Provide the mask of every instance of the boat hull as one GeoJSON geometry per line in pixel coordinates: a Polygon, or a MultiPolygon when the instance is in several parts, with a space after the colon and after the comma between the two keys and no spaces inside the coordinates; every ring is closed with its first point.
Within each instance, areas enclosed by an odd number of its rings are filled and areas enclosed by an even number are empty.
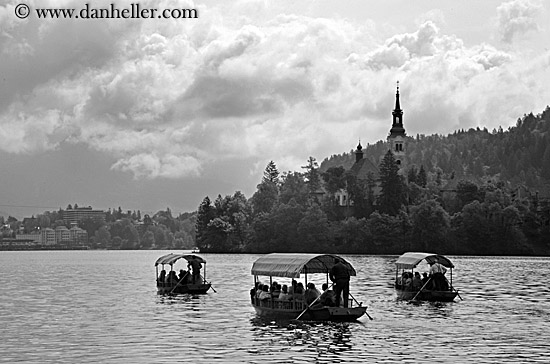
{"type": "Polygon", "coordinates": [[[318,307],[306,309],[307,307],[300,304],[289,302],[289,304],[285,301],[286,307],[279,305],[277,301],[273,302],[266,302],[251,303],[258,315],[264,317],[271,317],[277,319],[296,319],[300,316],[300,320],[309,321],[325,321],[348,322],[352,322],[357,320],[366,313],[367,307],[360,306],[347,308],[341,307],[318,306],[318,307]]]}
{"type": "Polygon", "coordinates": [[[211,288],[211,284],[207,283],[205,284],[192,284],[173,286],[166,285],[164,286],[157,286],[157,290],[158,294],[205,294],[211,288]]]}
{"type": "Polygon", "coordinates": [[[436,302],[452,302],[459,293],[455,291],[442,291],[424,290],[420,292],[416,290],[412,291],[396,289],[397,297],[403,300],[412,300],[436,302]]]}

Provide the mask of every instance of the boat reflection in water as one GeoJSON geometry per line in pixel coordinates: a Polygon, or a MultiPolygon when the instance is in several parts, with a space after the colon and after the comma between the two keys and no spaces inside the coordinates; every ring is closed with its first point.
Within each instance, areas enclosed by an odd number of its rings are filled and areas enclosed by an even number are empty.
{"type": "Polygon", "coordinates": [[[273,344],[258,346],[258,354],[268,355],[273,356],[273,360],[277,360],[277,353],[281,354],[281,359],[286,358],[288,361],[288,353],[282,354],[289,349],[296,352],[300,352],[315,346],[317,354],[315,360],[317,362],[323,362],[332,363],[341,359],[339,355],[345,352],[353,350],[353,336],[349,325],[363,325],[359,323],[337,322],[322,322],[291,320],[270,320],[265,317],[258,316],[250,320],[252,334],[255,339],[260,342],[268,342],[273,344]]]}

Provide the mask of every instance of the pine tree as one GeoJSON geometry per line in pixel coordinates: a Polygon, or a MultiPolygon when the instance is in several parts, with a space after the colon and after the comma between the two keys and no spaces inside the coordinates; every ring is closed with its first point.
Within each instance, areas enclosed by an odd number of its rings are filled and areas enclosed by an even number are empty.
{"type": "Polygon", "coordinates": [[[399,167],[392,152],[389,149],[379,166],[380,174],[380,182],[381,192],[378,198],[378,204],[381,211],[394,216],[399,212],[401,205],[405,204],[405,187],[402,178],[398,173],[399,167]]]}
{"type": "Polygon", "coordinates": [[[308,160],[308,165],[300,167],[306,170],[305,175],[307,185],[309,193],[314,193],[321,185],[321,181],[320,174],[318,170],[318,164],[315,158],[310,156],[308,160]]]}
{"type": "Polygon", "coordinates": [[[279,182],[279,174],[280,174],[274,162],[270,161],[265,168],[263,177],[262,182],[266,182],[273,183],[277,185],[279,182]]]}

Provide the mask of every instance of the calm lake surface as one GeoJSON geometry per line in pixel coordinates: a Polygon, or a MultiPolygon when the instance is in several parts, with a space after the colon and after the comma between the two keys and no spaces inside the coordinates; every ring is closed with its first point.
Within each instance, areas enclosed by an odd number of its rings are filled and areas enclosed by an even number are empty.
{"type": "Polygon", "coordinates": [[[0,363],[318,363],[357,362],[504,363],[550,362],[550,257],[450,257],[456,267],[453,271],[453,285],[459,289],[462,300],[457,297],[454,303],[432,303],[414,304],[398,301],[391,285],[395,276],[393,256],[345,256],[358,271],[351,281],[351,294],[368,306],[372,321],[365,316],[356,323],[316,323],[267,321],[257,318],[249,300],[249,290],[254,282],[250,272],[253,261],[260,255],[234,255],[200,254],[207,260],[206,274],[217,292],[210,291],[207,295],[167,297],[156,295],[154,260],[170,251],[38,251],[34,252],[0,252],[0,363]]]}

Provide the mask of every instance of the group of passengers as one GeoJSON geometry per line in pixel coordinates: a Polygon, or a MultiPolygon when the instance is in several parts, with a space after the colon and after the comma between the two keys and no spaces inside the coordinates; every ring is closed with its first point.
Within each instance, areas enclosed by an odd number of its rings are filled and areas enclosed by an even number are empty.
{"type": "Polygon", "coordinates": [[[422,289],[427,290],[431,290],[444,291],[449,290],[449,285],[445,276],[446,268],[438,262],[432,262],[430,265],[430,272],[424,272],[421,278],[420,272],[403,272],[401,276],[396,279],[396,286],[404,290],[417,291],[422,289]]]}
{"type": "Polygon", "coordinates": [[[200,270],[202,267],[202,263],[195,261],[190,261],[188,264],[188,270],[180,269],[179,275],[172,269],[167,275],[166,270],[162,269],[157,279],[157,286],[168,287],[176,285],[180,285],[193,284],[200,283],[200,270]]]}
{"type": "Polygon", "coordinates": [[[274,281],[271,286],[257,281],[255,285],[250,291],[251,299],[253,303],[257,299],[261,301],[272,299],[280,301],[297,301],[304,302],[308,305],[316,304],[324,306],[336,306],[336,296],[334,291],[328,287],[328,283],[323,283],[322,288],[323,292],[322,293],[316,288],[315,284],[311,282],[307,284],[307,288],[304,288],[304,284],[293,279],[290,286],[280,284],[274,281]]]}

